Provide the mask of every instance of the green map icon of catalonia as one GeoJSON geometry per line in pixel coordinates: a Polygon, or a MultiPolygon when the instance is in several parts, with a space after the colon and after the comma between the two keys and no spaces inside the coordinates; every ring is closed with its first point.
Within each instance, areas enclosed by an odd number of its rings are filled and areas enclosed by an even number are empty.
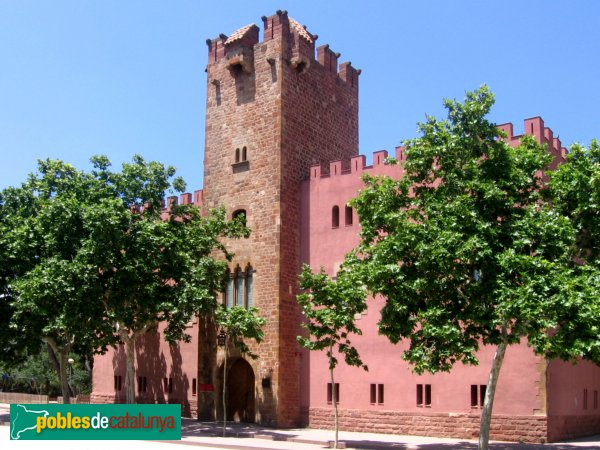
{"type": "Polygon", "coordinates": [[[11,407],[10,430],[10,436],[12,440],[17,440],[21,438],[21,434],[27,431],[36,429],[37,425],[37,417],[41,416],[45,417],[49,416],[49,412],[44,410],[30,410],[25,405],[17,404],[13,410],[11,407]],[[16,411],[13,418],[13,411],[16,411]]]}

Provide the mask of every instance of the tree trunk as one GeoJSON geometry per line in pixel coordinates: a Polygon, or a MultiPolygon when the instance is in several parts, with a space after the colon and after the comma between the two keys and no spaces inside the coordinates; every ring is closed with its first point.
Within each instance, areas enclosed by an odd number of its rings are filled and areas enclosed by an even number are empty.
{"type": "Polygon", "coordinates": [[[216,408],[216,394],[214,391],[214,375],[217,368],[217,348],[216,327],[214,319],[214,313],[209,313],[199,316],[198,345],[198,383],[199,387],[198,396],[198,421],[217,421],[216,408]]]}
{"type": "Polygon", "coordinates": [[[61,392],[63,399],[63,403],[69,404],[72,395],[67,372],[68,360],[68,356],[70,352],[70,345],[66,345],[59,349],[56,341],[52,338],[44,338],[51,361],[57,371],[58,376],[61,388],[61,392]]]}
{"type": "Polygon", "coordinates": [[[68,350],[63,349],[60,353],[60,378],[61,388],[63,399],[63,404],[71,404],[71,390],[69,384],[67,369],[68,363],[68,357],[69,353],[68,350]]]}
{"type": "Polygon", "coordinates": [[[338,447],[339,422],[338,414],[337,395],[335,386],[334,377],[334,368],[332,362],[333,355],[332,353],[333,349],[331,344],[329,349],[330,369],[330,374],[332,394],[332,401],[334,409],[334,426],[335,430],[334,447],[336,450],[338,447]]]}
{"type": "Polygon", "coordinates": [[[127,332],[121,331],[120,336],[121,340],[124,342],[126,350],[126,403],[131,404],[135,403],[135,372],[134,368],[135,354],[135,345],[134,336],[130,337],[127,332]]]}
{"type": "MultiPolygon", "coordinates": [[[[507,345],[506,341],[504,339],[498,346],[494,358],[487,385],[481,418],[479,438],[479,450],[488,450],[489,444],[490,429],[495,392],[507,345]]],[[[505,334],[505,330],[503,330],[503,335],[505,334]]]]}
{"type": "Polygon", "coordinates": [[[227,411],[226,404],[226,397],[227,375],[227,341],[225,341],[224,351],[225,353],[224,357],[223,382],[222,392],[223,412],[223,437],[227,436],[226,435],[227,411]]]}

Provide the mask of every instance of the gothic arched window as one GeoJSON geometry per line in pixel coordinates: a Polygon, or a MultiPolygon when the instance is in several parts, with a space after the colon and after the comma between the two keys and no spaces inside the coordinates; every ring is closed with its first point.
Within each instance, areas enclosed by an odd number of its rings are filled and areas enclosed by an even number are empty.
{"type": "Polygon", "coordinates": [[[253,307],[253,277],[254,271],[251,265],[248,264],[245,271],[238,265],[232,273],[228,268],[227,271],[227,281],[223,297],[225,306],[229,308],[235,306],[241,306],[247,309],[253,307]]]}

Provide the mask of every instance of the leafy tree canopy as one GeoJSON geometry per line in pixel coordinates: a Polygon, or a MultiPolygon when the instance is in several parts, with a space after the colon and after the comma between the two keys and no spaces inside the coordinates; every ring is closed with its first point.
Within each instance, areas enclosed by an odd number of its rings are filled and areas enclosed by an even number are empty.
{"type": "Polygon", "coordinates": [[[590,311],[586,318],[579,307],[585,300],[577,293],[584,283],[570,263],[576,234],[572,222],[544,200],[541,173],[550,161],[550,155],[530,136],[523,136],[519,147],[513,148],[505,142],[496,126],[485,118],[493,103],[493,96],[485,86],[468,94],[464,103],[447,100],[448,118],[441,121],[431,117],[419,125],[421,136],[406,143],[405,176],[399,180],[382,177],[365,177],[366,186],[354,203],[361,221],[361,242],[353,265],[370,291],[384,295],[387,299],[379,326],[381,332],[394,342],[407,337],[411,343],[404,356],[418,372],[448,371],[458,361],[477,364],[476,352],[481,344],[513,344],[525,336],[536,352],[564,358],[578,356],[595,357],[590,347],[560,345],[568,339],[559,327],[569,320],[587,324],[578,331],[589,337],[597,322],[590,311]]]}

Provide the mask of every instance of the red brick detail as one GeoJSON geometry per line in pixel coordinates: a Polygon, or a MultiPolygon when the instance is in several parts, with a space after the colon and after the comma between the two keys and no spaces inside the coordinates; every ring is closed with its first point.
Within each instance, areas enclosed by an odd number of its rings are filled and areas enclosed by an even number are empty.
{"type": "MultiPolygon", "coordinates": [[[[479,434],[480,415],[474,414],[452,413],[441,413],[419,414],[391,411],[379,411],[347,410],[341,409],[339,413],[339,419],[340,429],[346,431],[368,432],[456,438],[469,439],[477,439],[479,434]]],[[[491,429],[491,439],[503,441],[514,441],[532,443],[544,443],[547,439],[547,416],[511,416],[495,415],[492,420],[491,429]]],[[[333,425],[333,408],[309,408],[309,426],[313,428],[332,429],[333,425]]]]}
{"type": "Polygon", "coordinates": [[[561,441],[574,438],[594,435],[600,433],[600,414],[591,415],[590,413],[585,415],[560,415],[558,416],[552,415],[548,417],[548,441],[551,442],[561,441]]]}

